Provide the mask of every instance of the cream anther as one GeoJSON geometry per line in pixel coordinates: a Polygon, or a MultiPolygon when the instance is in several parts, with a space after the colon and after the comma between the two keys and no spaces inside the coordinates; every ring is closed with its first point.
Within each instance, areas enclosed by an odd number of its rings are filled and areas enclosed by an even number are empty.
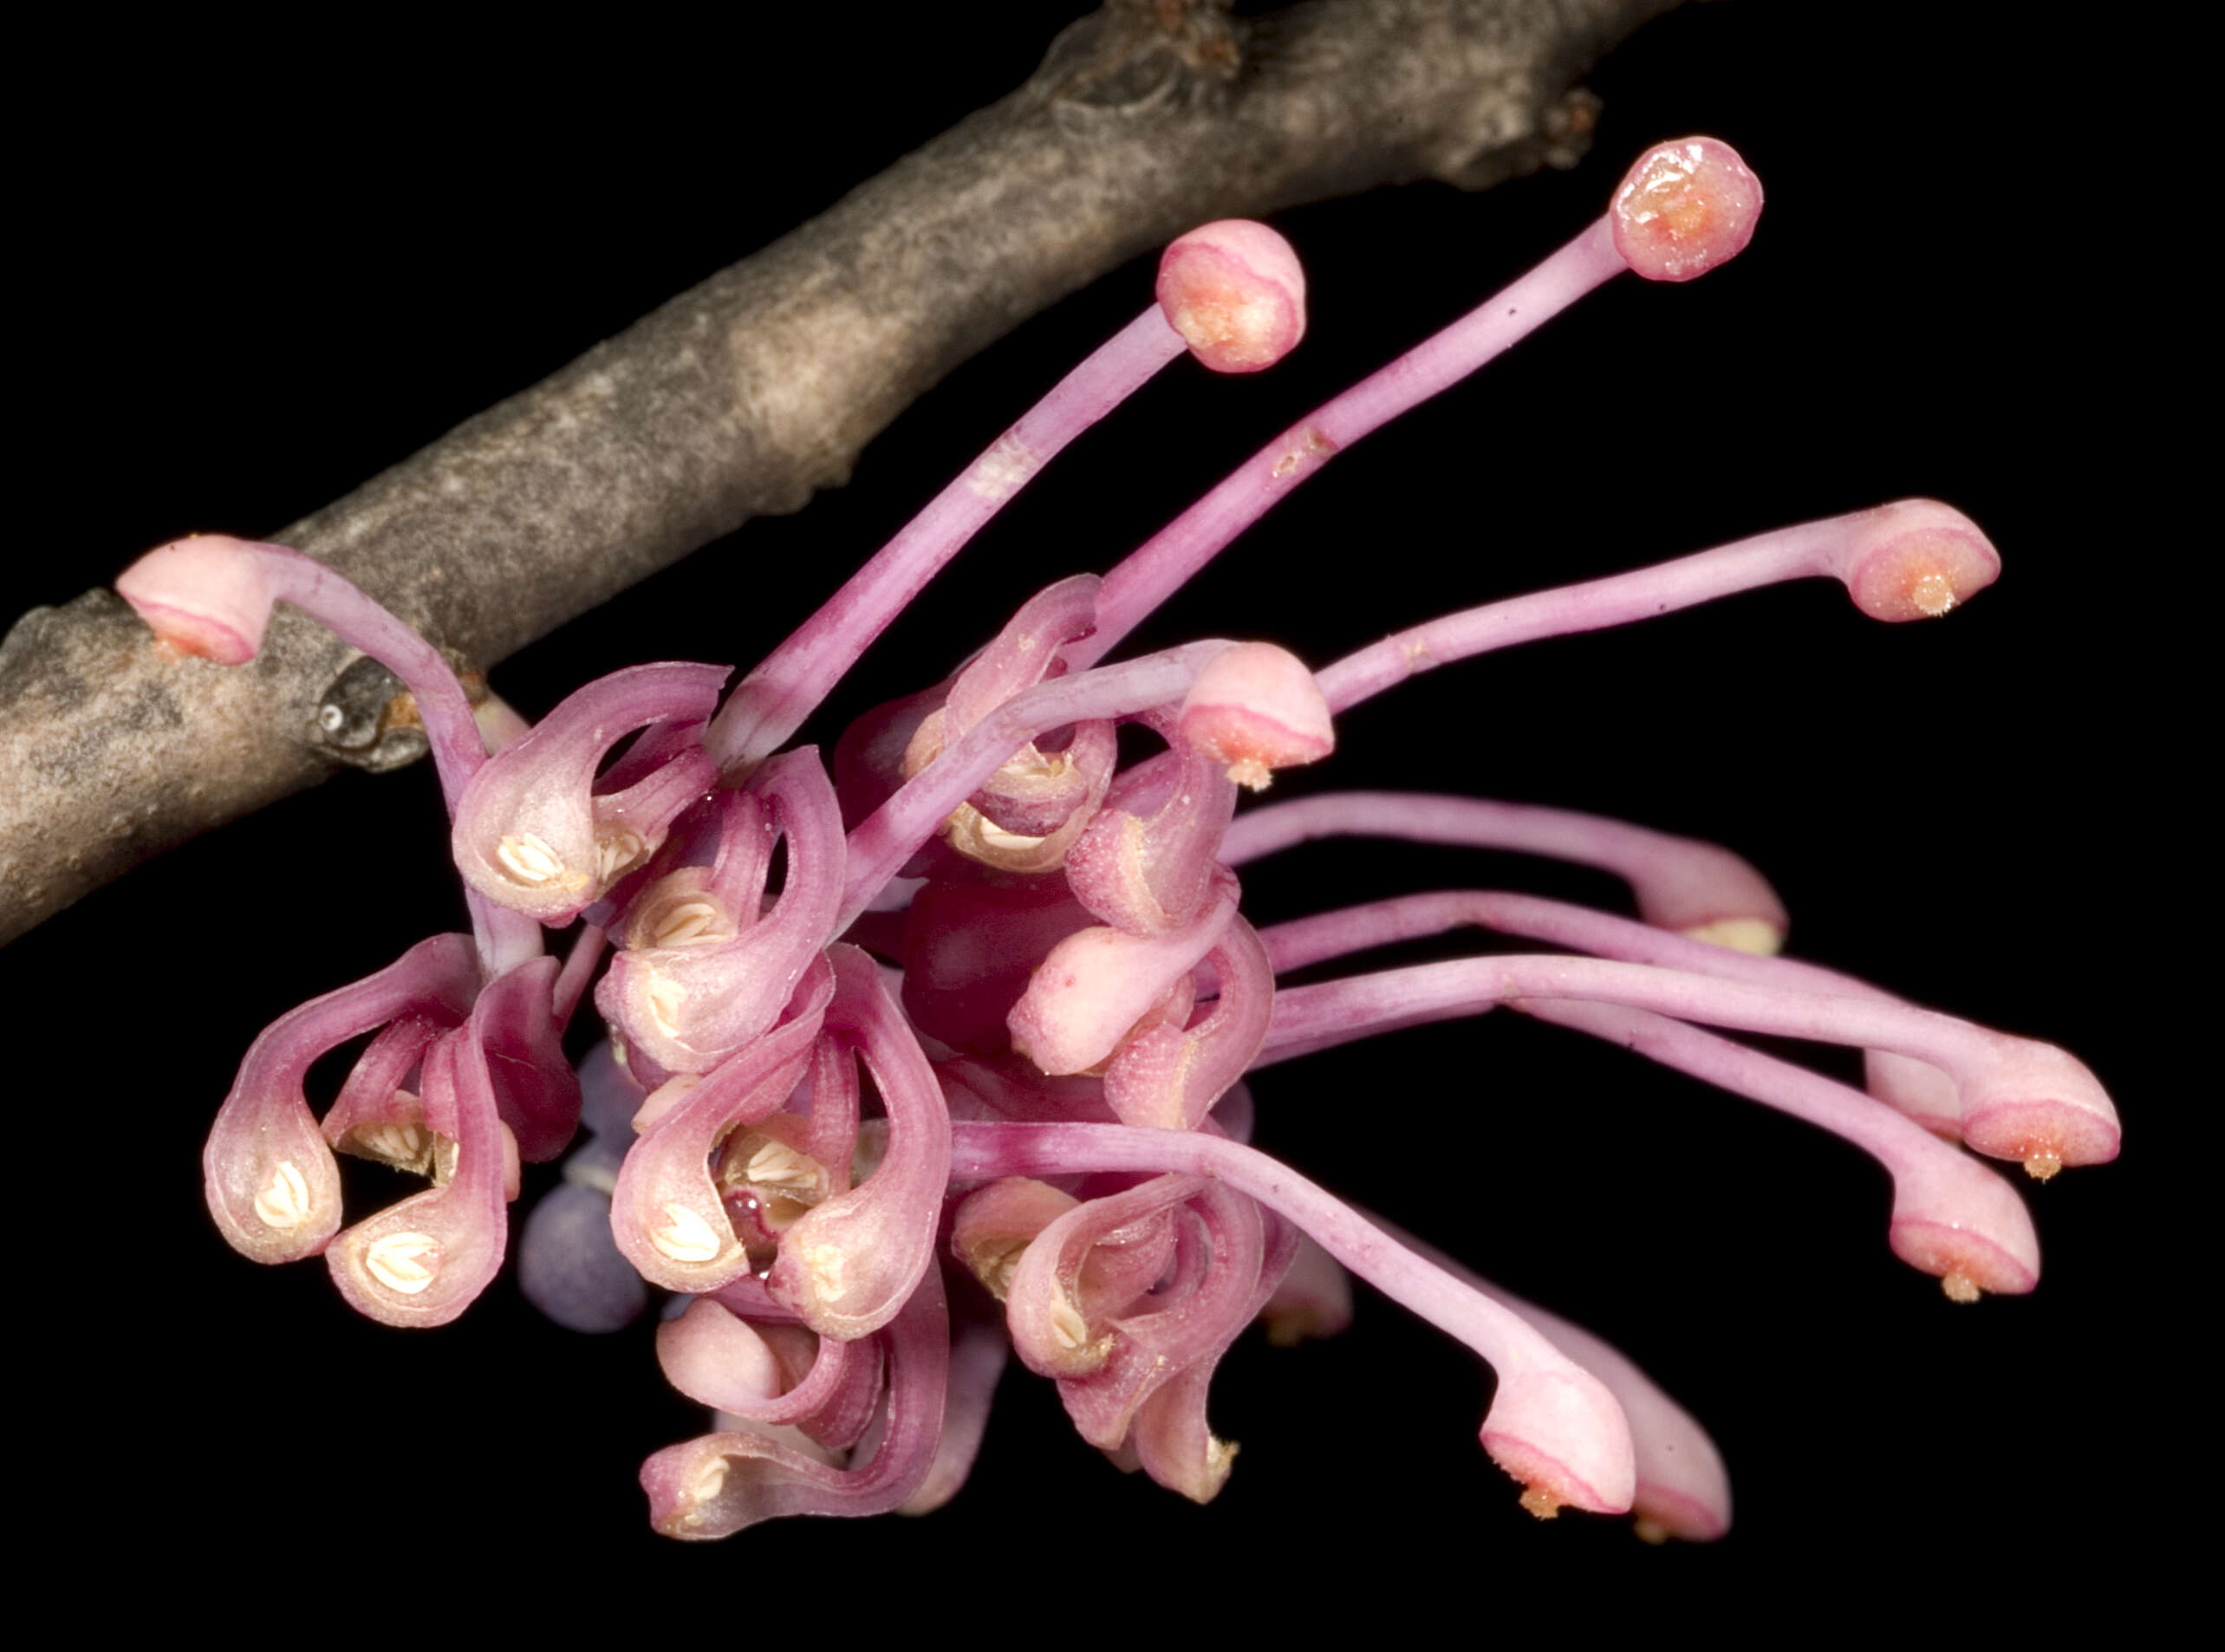
{"type": "Polygon", "coordinates": [[[674,1261],[687,1264],[707,1262],[719,1255],[723,1246],[719,1237],[698,1213],[688,1206],[673,1201],[662,1207],[663,1225],[647,1230],[647,1238],[655,1249],[674,1261]]]}
{"type": "Polygon", "coordinates": [[[597,843],[599,887],[607,888],[623,872],[642,857],[647,845],[639,835],[629,830],[619,829],[598,836],[597,843]]]}
{"type": "Polygon", "coordinates": [[[252,1204],[256,1214],[267,1226],[280,1232],[291,1232],[307,1224],[313,1213],[313,1201],[306,1179],[298,1167],[291,1161],[282,1161],[273,1167],[252,1204]]]}
{"type": "Polygon", "coordinates": [[[667,977],[656,975],[652,978],[646,994],[650,1011],[662,1032],[675,1038],[680,1035],[679,1019],[686,996],[685,989],[680,984],[667,977]]]}
{"type": "Polygon", "coordinates": [[[351,1129],[340,1145],[345,1149],[414,1174],[426,1174],[432,1167],[434,1155],[433,1141],[420,1127],[407,1122],[391,1121],[351,1129]]]}
{"type": "Polygon", "coordinates": [[[441,1259],[440,1246],[433,1236],[417,1231],[405,1231],[382,1236],[369,1245],[363,1256],[363,1265],[377,1282],[398,1294],[412,1297],[427,1289],[437,1277],[441,1259]]]}
{"type": "Polygon", "coordinates": [[[1005,1300],[1009,1293],[1013,1273],[1027,1248],[1028,1240],[1015,1238],[979,1246],[969,1259],[977,1278],[999,1303],[1005,1300]]]}
{"type": "Polygon", "coordinates": [[[728,1462],[723,1458],[714,1458],[701,1469],[691,1487],[691,1496],[697,1502],[708,1502],[716,1497],[722,1489],[728,1472],[728,1462]]]}
{"type": "Polygon", "coordinates": [[[565,868],[548,842],[530,833],[505,835],[498,840],[496,854],[500,864],[522,883],[537,887],[563,875],[565,868]]]}
{"type": "Polygon", "coordinates": [[[1051,1328],[1053,1337],[1063,1349],[1074,1351],[1085,1346],[1089,1339],[1087,1322],[1067,1298],[1061,1295],[1053,1301],[1050,1312],[1051,1328]]]}
{"type": "Polygon", "coordinates": [[[707,899],[680,902],[658,915],[651,931],[652,944],[664,947],[683,946],[707,938],[722,938],[714,933],[731,929],[717,905],[707,899]]]}
{"type": "Polygon", "coordinates": [[[795,1193],[809,1193],[817,1190],[823,1183],[824,1172],[816,1161],[782,1142],[769,1140],[755,1150],[748,1161],[745,1174],[747,1181],[752,1185],[795,1193]]]}

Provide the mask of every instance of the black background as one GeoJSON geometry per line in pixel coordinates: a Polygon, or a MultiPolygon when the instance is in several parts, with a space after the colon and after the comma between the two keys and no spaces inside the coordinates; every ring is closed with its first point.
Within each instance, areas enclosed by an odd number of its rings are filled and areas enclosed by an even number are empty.
{"type": "MultiPolygon", "coordinates": [[[[1359,446],[1237,544],[1137,641],[1262,634],[1321,662],[1426,615],[1670,556],[1786,522],[1928,492],[1969,511],[2004,551],[2001,582],[1942,625],[1878,627],[1820,582],[1448,669],[1348,716],[1334,761],[1284,786],[1423,786],[1585,808],[1727,842],[1769,873],[1794,913],[1794,950],[1976,1019],[2063,1043],[2110,1082],[2128,1122],[2126,1159],[2033,1191],[2046,1268],[2035,1296],[1959,1309],[1887,1252],[1883,1173],[1813,1130],[1509,1016],[1415,1032],[1275,1070],[1258,1083],[1262,1145],[1618,1343],[1712,1428],[1732,1467],[1737,1529],[1710,1550],[1645,1551],[1611,1521],[1531,1522],[1474,1441],[1489,1379],[1466,1351],[1364,1292],[1349,1336],[1291,1353],[1241,1343],[1215,1383],[1214,1421],[1244,1452],[1208,1511],[1115,1473],[1070,1436],[1045,1385],[1008,1376],[973,1485],[930,1520],[782,1524],[700,1549],[647,1532],[634,1466],[701,1424],[658,1379],[646,1330],[586,1341],[540,1324],[505,1279],[456,1327],[412,1336],[354,1320],[316,1267],[257,1271],[218,1241],[198,1203],[198,1144],[240,1052],[265,1022],[459,920],[430,773],[338,780],[133,873],[10,949],[3,966],[17,1025],[16,1181],[42,1213],[13,1293],[53,1447],[49,1532],[79,1542],[307,1580],[501,1558],[487,1586],[574,1597],[648,1578],[888,1610],[1001,1597],[1004,1624],[1185,1623],[1190,1602],[1275,1627],[1338,1600],[1457,1603],[1476,1619],[1692,1598],[1724,1623],[1761,1610],[1760,1583],[1873,1597],[1956,1577],[2010,1605],[2120,1582],[2171,1545],[2167,1504],[2204,1475],[2208,1435],[2183,1405],[2192,1252],[2164,1179],[2216,1098],[2173,1070],[2210,1013],[2171,971],[2171,934],[2215,917],[2180,776],[2204,766],[2170,634],[2198,539],[2170,532],[2171,448],[2153,391],[2190,347],[2169,266],[2167,94],[2092,32],[2034,38],[2016,10],[1727,3],[1656,23],[1595,75],[1606,108],[1591,161],[1473,197],[1426,185],[1280,216],[1311,276],[1312,331],[1291,361],[1245,382],[1178,367],[1043,476],[893,632],[836,712],[934,680],[1051,578],[1109,565],[1258,443],[1575,234],[1647,143],[1703,129],[1738,144],[1770,192],[1750,252],[1688,288],[1617,282],[1480,377],[1359,446]]],[[[92,43],[54,68],[68,97],[23,138],[19,406],[32,415],[0,611],[66,599],[184,530],[273,531],[781,231],[1025,75],[1070,3],[706,22],[621,17],[587,33],[460,37],[430,29],[336,43],[198,30],[92,43]]],[[[588,677],[648,657],[751,662],[1149,290],[1140,263],[1045,315],[952,376],[866,452],[852,485],[719,544],[502,667],[497,686],[530,716],[588,677]]],[[[1346,845],[1292,852],[1246,877],[1257,919],[1431,887],[1521,887],[1619,906],[1614,883],[1509,858],[1346,845]]]]}

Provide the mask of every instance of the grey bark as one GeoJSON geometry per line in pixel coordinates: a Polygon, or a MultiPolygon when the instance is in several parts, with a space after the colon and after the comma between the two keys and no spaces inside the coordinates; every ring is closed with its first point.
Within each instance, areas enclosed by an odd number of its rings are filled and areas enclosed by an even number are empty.
{"type": "MultiPolygon", "coordinates": [[[[1594,105],[1573,82],[1615,42],[1676,0],[1328,0],[1246,23],[1181,0],[1115,0],[1061,36],[1029,81],[867,183],[822,215],[273,538],[325,559],[470,667],[485,668],[755,515],[790,511],[845,478],[863,445],[945,373],[1040,309],[1194,223],[1426,178],[1478,188],[1582,154],[1594,105]]],[[[420,753],[422,736],[387,714],[394,681],[290,608],[274,616],[261,657],[237,670],[169,655],[110,591],[28,613],[0,644],[0,941],[10,940],[153,854],[321,779],[339,763],[390,768],[420,753]]]]}

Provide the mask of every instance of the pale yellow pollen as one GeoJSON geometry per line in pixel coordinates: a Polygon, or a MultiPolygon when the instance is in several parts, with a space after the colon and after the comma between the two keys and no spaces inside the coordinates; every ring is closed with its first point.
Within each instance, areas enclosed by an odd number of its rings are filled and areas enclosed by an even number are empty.
{"type": "Polygon", "coordinates": [[[718,1256],[723,1247],[719,1236],[695,1210],[686,1205],[673,1201],[662,1206],[663,1224],[647,1230],[647,1236],[653,1247],[676,1262],[693,1264],[707,1262],[718,1256]]]}
{"type": "Polygon", "coordinates": [[[1641,1516],[1635,1520],[1632,1530],[1635,1535],[1643,1542],[1654,1546],[1664,1545],[1671,1535],[1667,1527],[1650,1517],[1641,1516]]]}
{"type": "Polygon", "coordinates": [[[1526,1487],[1519,1500],[1521,1507],[1539,1519],[1551,1519],[1556,1518],[1564,1502],[1543,1484],[1532,1483],[1526,1487]]]}
{"type": "Polygon", "coordinates": [[[1755,917],[1735,917],[1717,920],[1708,923],[1688,927],[1681,932],[1688,938],[1756,956],[1773,956],[1780,950],[1784,936],[1776,925],[1765,919],[1755,917]]]}
{"type": "Polygon", "coordinates": [[[1237,1441],[1225,1440],[1209,1434],[1204,1464],[1208,1484],[1216,1485],[1226,1479],[1239,1447],[1237,1441]]]}
{"type": "Polygon", "coordinates": [[[1956,598],[1951,582],[1944,574],[1935,571],[1924,575],[1911,582],[1908,592],[1909,601],[1918,611],[1929,617],[1942,616],[1955,605],[1956,598]]]}
{"type": "Polygon", "coordinates": [[[1273,774],[1267,765],[1255,758],[1245,758],[1228,764],[1226,772],[1231,781],[1246,789],[1256,791],[1266,790],[1271,784],[1273,774]]]}
{"type": "Polygon", "coordinates": [[[1958,1269],[1949,1272],[1942,1278],[1941,1283],[1943,1292],[1949,1300],[1959,1303],[1972,1303],[1980,1299],[1982,1291],[1974,1279],[1958,1269]]]}
{"type": "Polygon", "coordinates": [[[313,1212],[314,1203],[306,1179],[298,1167],[290,1161],[282,1161],[273,1167],[252,1204],[256,1215],[265,1226],[280,1232],[290,1232],[306,1225],[313,1212]]]}
{"type": "Polygon", "coordinates": [[[2043,1143],[2031,1148],[2023,1161],[2023,1167],[2033,1179],[2042,1181],[2049,1180],[2063,1168],[2064,1162],[2058,1149],[2051,1144],[2043,1143]]]}
{"type": "Polygon", "coordinates": [[[530,833],[505,835],[498,840],[495,857],[518,881],[531,886],[543,885],[564,875],[565,868],[550,844],[537,836],[530,833]]]}
{"type": "Polygon", "coordinates": [[[405,1231],[381,1236],[365,1250],[363,1267],[381,1285],[398,1294],[412,1297],[427,1289],[436,1278],[441,1261],[440,1246],[435,1237],[418,1231],[405,1231]]]}

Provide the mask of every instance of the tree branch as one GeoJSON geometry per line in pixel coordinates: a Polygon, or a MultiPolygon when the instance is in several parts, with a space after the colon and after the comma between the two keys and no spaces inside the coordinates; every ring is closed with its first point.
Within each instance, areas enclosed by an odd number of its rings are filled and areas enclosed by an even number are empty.
{"type": "MultiPolygon", "coordinates": [[[[1115,0],[1061,36],[1033,77],[795,231],[275,537],[329,561],[467,665],[482,669],[756,515],[790,511],[846,478],[862,446],[943,374],[1034,312],[1190,224],[1418,179],[1479,187],[1581,155],[1593,106],[1572,83],[1609,45],[1676,0],[1333,0],[1241,23],[1216,5],[1115,0]]],[[[423,739],[389,710],[394,682],[298,614],[282,608],[257,663],[234,671],[166,654],[110,591],[95,590],[60,608],[34,608],[0,641],[0,940],[9,940],[157,852],[324,777],[339,763],[388,769],[420,755],[423,739]]]]}

